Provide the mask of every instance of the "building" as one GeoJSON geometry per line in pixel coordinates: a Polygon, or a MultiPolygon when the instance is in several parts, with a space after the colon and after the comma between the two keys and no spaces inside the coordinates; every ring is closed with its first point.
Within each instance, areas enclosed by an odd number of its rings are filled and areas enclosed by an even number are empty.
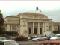
{"type": "Polygon", "coordinates": [[[5,19],[5,27],[6,31],[17,31],[19,34],[20,35],[27,37],[33,35],[40,35],[45,33],[43,32],[50,31],[58,31],[58,27],[57,23],[53,22],[52,19],[49,19],[48,16],[45,15],[41,12],[37,10],[38,11],[30,12],[32,11],[28,12],[20,13],[16,16],[7,16],[5,19]]]}

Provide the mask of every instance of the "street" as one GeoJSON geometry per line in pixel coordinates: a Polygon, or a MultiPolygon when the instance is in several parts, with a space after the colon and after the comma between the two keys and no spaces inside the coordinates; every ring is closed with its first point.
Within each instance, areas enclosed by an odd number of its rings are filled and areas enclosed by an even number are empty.
{"type": "Polygon", "coordinates": [[[19,41],[19,43],[18,41],[19,45],[37,45],[37,43],[35,43],[39,41],[19,41]]]}
{"type": "Polygon", "coordinates": [[[20,44],[18,45],[40,45],[44,44],[45,45],[50,45],[48,44],[55,45],[53,44],[58,45],[60,45],[60,40],[45,40],[43,41],[21,41],[17,42],[20,44]]]}

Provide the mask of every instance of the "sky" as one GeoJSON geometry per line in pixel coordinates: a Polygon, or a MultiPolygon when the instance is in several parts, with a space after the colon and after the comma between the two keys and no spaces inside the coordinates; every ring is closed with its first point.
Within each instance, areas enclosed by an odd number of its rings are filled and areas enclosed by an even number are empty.
{"type": "Polygon", "coordinates": [[[38,7],[42,12],[44,14],[50,18],[48,19],[52,19],[54,21],[60,22],[60,1],[0,1],[0,9],[3,15],[3,17],[10,16],[14,16],[22,12],[28,12],[30,9],[30,11],[33,10],[37,11],[36,10],[37,5],[38,7]]]}

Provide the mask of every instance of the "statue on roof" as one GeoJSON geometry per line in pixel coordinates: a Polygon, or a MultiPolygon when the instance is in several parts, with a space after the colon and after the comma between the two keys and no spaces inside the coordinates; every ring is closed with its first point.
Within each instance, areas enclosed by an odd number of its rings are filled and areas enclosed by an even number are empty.
{"type": "Polygon", "coordinates": [[[42,11],[37,7],[36,6],[36,11],[41,13],[42,11]]]}
{"type": "Polygon", "coordinates": [[[36,9],[36,10],[42,12],[37,6],[36,9]]]}
{"type": "Polygon", "coordinates": [[[36,7],[36,11],[37,10],[40,8],[36,7]]]}

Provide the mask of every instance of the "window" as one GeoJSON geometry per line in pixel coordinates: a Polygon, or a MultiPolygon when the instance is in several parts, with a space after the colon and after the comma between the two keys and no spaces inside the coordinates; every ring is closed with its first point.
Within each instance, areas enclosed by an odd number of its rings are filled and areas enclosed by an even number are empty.
{"type": "Polygon", "coordinates": [[[37,28],[34,28],[34,34],[37,34],[37,28]]]}

